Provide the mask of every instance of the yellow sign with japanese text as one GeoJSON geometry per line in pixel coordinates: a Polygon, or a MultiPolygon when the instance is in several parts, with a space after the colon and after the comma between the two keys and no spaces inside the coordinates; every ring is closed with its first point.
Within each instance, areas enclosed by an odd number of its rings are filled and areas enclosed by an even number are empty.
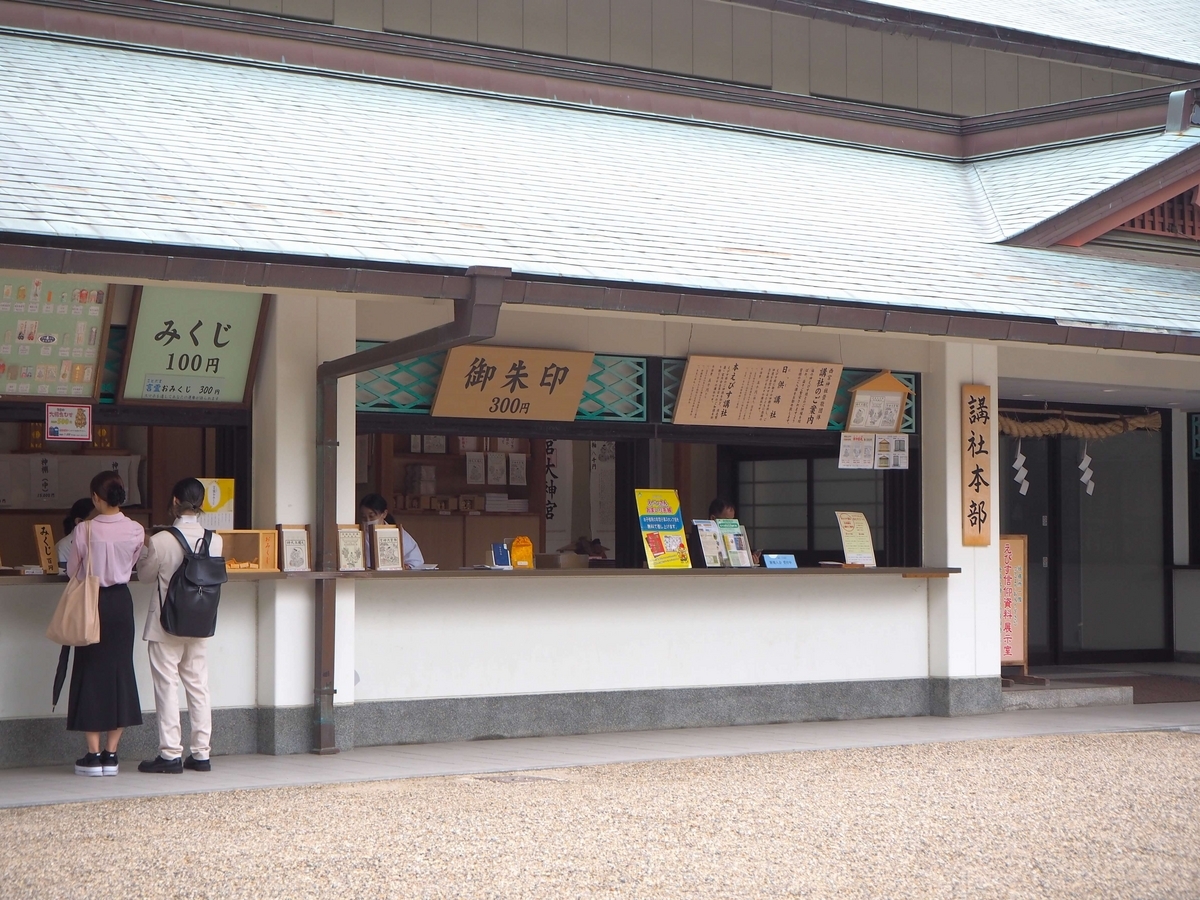
{"type": "Polygon", "coordinates": [[[827,429],[843,367],[839,364],[772,360],[693,356],[688,359],[673,418],[674,424],[743,427],[762,427],[822,430],[827,429]]]}
{"type": "Polygon", "coordinates": [[[684,525],[678,493],[674,490],[658,489],[636,489],[635,494],[637,510],[648,567],[652,569],[674,569],[691,568],[684,525]]]}
{"type": "Polygon", "coordinates": [[[962,385],[961,431],[962,519],[963,546],[990,546],[991,520],[993,515],[992,490],[993,475],[992,456],[993,417],[992,412],[992,388],[987,385],[962,385]]]}
{"type": "Polygon", "coordinates": [[[486,345],[457,346],[448,352],[431,412],[433,416],[464,418],[557,421],[574,421],[593,361],[592,352],[501,347],[486,345]]]}

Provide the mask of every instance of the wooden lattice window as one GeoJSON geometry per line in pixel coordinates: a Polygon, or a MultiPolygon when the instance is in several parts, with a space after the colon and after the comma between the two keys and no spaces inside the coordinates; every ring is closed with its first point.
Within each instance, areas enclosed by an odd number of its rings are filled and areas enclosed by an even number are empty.
{"type": "Polygon", "coordinates": [[[1182,237],[1200,241],[1200,209],[1197,205],[1200,200],[1200,188],[1193,188],[1131,219],[1117,229],[1148,234],[1182,237]]]}

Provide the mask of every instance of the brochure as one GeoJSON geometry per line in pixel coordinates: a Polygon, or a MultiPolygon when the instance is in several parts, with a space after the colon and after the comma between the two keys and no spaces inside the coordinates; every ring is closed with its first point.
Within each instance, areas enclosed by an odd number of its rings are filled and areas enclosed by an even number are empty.
{"type": "Polygon", "coordinates": [[[753,557],[745,529],[737,519],[719,519],[716,523],[721,534],[730,566],[735,567],[754,567],[753,557]]]}
{"type": "Polygon", "coordinates": [[[693,524],[696,529],[700,544],[701,550],[706,567],[711,568],[728,567],[730,563],[725,551],[722,535],[716,522],[712,520],[693,520],[693,524]]]}

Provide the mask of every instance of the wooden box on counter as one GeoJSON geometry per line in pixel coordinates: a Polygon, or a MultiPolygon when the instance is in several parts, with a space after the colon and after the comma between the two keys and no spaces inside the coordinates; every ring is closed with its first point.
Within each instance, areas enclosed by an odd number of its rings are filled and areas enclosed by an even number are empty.
{"type": "Polygon", "coordinates": [[[274,530],[218,530],[223,542],[223,554],[229,571],[278,571],[278,533],[274,530]]]}

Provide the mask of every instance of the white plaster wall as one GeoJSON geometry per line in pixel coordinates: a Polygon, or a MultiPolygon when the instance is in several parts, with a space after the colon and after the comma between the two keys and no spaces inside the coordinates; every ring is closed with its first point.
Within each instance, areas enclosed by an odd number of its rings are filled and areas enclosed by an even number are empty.
{"type": "MultiPolygon", "coordinates": [[[[957,343],[932,344],[922,383],[922,465],[924,564],[962,568],[962,573],[930,584],[929,611],[930,675],[941,677],[982,677],[1000,675],[999,477],[1003,477],[1001,460],[993,460],[993,506],[990,547],[964,547],[962,541],[961,478],[961,387],[965,384],[989,384],[993,389],[993,401],[998,400],[996,345],[957,343]]],[[[998,447],[994,410],[989,437],[991,447],[998,447]]]]}
{"type": "Polygon", "coordinates": [[[613,573],[602,576],[562,576],[420,577],[359,582],[356,607],[358,699],[373,700],[723,685],[921,678],[928,674],[926,581],[895,576],[673,575],[666,573],[613,573]]]}
{"type": "MultiPolygon", "coordinates": [[[[1195,357],[1161,355],[1089,348],[1063,348],[1000,342],[998,346],[999,377],[1004,378],[1019,378],[1099,385],[1123,385],[1194,392],[1200,384],[1200,360],[1195,357]]],[[[1111,400],[1117,404],[1123,401],[1118,393],[1111,400]]]]}
{"type": "MultiPolygon", "coordinates": [[[[3,626],[0,630],[0,719],[57,716],[65,718],[69,685],[65,685],[57,710],[51,714],[52,685],[60,648],[45,638],[45,630],[63,589],[62,585],[39,584],[4,588],[0,608],[3,626]]],[[[254,582],[230,582],[223,588],[217,630],[209,644],[210,686],[214,708],[253,707],[256,701],[256,586],[254,582]]],[[[147,712],[155,710],[146,643],[140,638],[152,595],[151,585],[131,584],[137,634],[133,654],[142,709],[147,712]]]]}

